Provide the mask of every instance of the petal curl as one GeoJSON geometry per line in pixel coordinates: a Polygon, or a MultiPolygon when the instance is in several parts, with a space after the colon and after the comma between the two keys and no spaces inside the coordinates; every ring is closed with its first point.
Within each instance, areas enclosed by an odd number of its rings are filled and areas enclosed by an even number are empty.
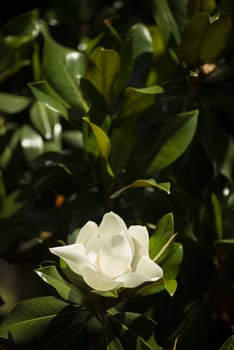
{"type": "Polygon", "coordinates": [[[54,247],[49,249],[51,253],[52,253],[58,256],[63,259],[74,272],[78,274],[81,274],[81,267],[84,265],[94,268],[94,265],[91,260],[87,257],[85,253],[85,249],[83,245],[75,243],[75,244],[68,245],[59,247],[54,247]]]}
{"type": "Polygon", "coordinates": [[[76,242],[77,243],[79,243],[85,246],[89,238],[93,236],[98,228],[97,224],[96,223],[92,221],[88,221],[80,230],[77,237],[76,242]]]}
{"type": "Polygon", "coordinates": [[[148,257],[143,255],[137,265],[137,267],[135,272],[138,274],[145,276],[145,281],[154,281],[158,280],[163,277],[163,271],[161,267],[148,257]]]}
{"type": "Polygon", "coordinates": [[[105,276],[101,273],[87,266],[83,265],[82,270],[82,276],[85,282],[93,289],[101,291],[109,291],[119,286],[119,282],[105,276]]]}
{"type": "Polygon", "coordinates": [[[135,272],[130,272],[116,278],[115,281],[121,282],[120,283],[120,287],[129,288],[134,288],[144,283],[145,281],[145,276],[138,274],[135,272]]]}

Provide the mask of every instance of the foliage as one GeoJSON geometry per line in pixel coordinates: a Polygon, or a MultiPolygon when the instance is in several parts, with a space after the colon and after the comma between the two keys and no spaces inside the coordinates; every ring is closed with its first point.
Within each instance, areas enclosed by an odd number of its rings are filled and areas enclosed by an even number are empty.
{"type": "MultiPolygon", "coordinates": [[[[20,274],[17,280],[16,306],[9,315],[2,315],[0,348],[71,349],[82,343],[82,348],[113,349],[213,349],[226,349],[233,345],[233,220],[234,195],[233,191],[234,135],[232,90],[234,73],[233,19],[234,9],[232,0],[210,1],[181,0],[106,2],[85,0],[74,2],[54,0],[43,5],[39,2],[30,6],[23,0],[21,8],[12,0],[9,12],[6,1],[1,2],[0,50],[0,248],[1,258],[27,273],[34,269],[45,283],[35,276],[33,283],[30,273],[26,284],[20,274]],[[164,281],[144,285],[133,290],[113,291],[106,295],[94,293],[61,262],[52,262],[48,247],[73,242],[81,227],[89,220],[98,221],[109,209],[119,213],[128,225],[137,224],[146,225],[150,233],[150,254],[164,269],[164,281]],[[35,282],[36,288],[31,287],[25,295],[25,289],[35,282]]],[[[4,285],[0,289],[0,303],[4,303],[13,290],[4,293],[4,285]]]]}

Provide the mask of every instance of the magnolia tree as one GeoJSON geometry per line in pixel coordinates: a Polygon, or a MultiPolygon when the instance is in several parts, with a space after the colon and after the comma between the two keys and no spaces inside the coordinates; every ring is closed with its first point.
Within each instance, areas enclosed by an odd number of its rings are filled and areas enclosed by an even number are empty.
{"type": "Polygon", "coordinates": [[[210,1],[179,0],[175,2],[168,0],[111,2],[91,1],[63,2],[55,0],[48,4],[32,8],[22,1],[24,11],[13,5],[15,15],[7,10],[4,0],[0,8],[2,14],[0,32],[0,229],[1,270],[0,275],[0,348],[5,349],[105,349],[226,350],[233,348],[233,202],[234,127],[233,120],[234,101],[232,96],[234,51],[232,25],[234,10],[232,0],[210,1]]]}

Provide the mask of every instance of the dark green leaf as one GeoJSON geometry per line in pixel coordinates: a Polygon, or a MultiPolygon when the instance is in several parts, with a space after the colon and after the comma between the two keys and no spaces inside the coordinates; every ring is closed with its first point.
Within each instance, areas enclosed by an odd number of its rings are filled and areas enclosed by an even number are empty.
{"type": "Polygon", "coordinates": [[[187,8],[188,16],[189,18],[193,17],[199,13],[202,12],[206,12],[210,14],[216,9],[216,1],[214,0],[208,0],[204,1],[200,0],[189,0],[188,3],[187,8]]]}
{"type": "Polygon", "coordinates": [[[1,325],[0,328],[0,337],[7,338],[12,340],[16,343],[20,343],[22,344],[27,343],[34,339],[38,339],[45,331],[48,326],[49,326],[50,322],[54,320],[59,313],[64,309],[64,318],[68,315],[72,315],[78,311],[74,309],[65,309],[69,304],[61,300],[55,298],[51,296],[46,297],[41,297],[30,299],[23,301],[16,306],[11,313],[1,325]]]}
{"type": "Polygon", "coordinates": [[[31,101],[29,98],[22,96],[15,95],[7,93],[0,93],[0,111],[10,114],[18,113],[27,108],[31,101]]]}
{"type": "Polygon", "coordinates": [[[25,206],[26,202],[23,198],[22,200],[21,197],[22,192],[20,190],[16,190],[5,196],[3,203],[2,201],[2,203],[0,213],[0,219],[6,219],[11,217],[12,216],[25,206]]]}
{"type": "Polygon", "coordinates": [[[167,0],[162,0],[160,1],[154,0],[154,15],[155,19],[159,26],[164,38],[164,40],[167,44],[172,34],[177,44],[180,42],[180,34],[178,28],[177,23],[176,23],[170,8],[168,4],[167,0]]]}
{"type": "Polygon", "coordinates": [[[222,214],[221,205],[218,198],[215,193],[212,193],[211,196],[211,200],[213,208],[214,222],[216,233],[218,239],[221,239],[223,235],[223,229],[222,214]]]}
{"type": "Polygon", "coordinates": [[[197,124],[198,114],[198,110],[193,110],[193,111],[182,113],[178,115],[168,123],[165,124],[162,130],[161,135],[158,142],[158,150],[155,157],[148,170],[149,175],[154,173],[163,169],[172,163],[183,154],[191,142],[194,136],[196,130],[197,124]]]}
{"type": "Polygon", "coordinates": [[[173,243],[167,253],[167,255],[162,262],[161,266],[163,270],[164,274],[164,280],[165,288],[171,296],[175,293],[177,287],[177,283],[175,279],[177,277],[179,270],[179,268],[183,258],[183,248],[181,244],[179,243],[173,243]]]}
{"type": "Polygon", "coordinates": [[[11,19],[3,26],[2,31],[4,36],[4,40],[7,45],[14,47],[18,47],[22,45],[35,39],[39,33],[38,10],[32,10],[34,11],[27,12],[20,15],[11,19]]]}
{"type": "Polygon", "coordinates": [[[142,92],[142,89],[135,89],[131,87],[129,87],[124,90],[123,100],[120,111],[120,117],[124,118],[133,117],[138,115],[150,107],[151,107],[154,102],[155,98],[154,99],[154,94],[142,92]]]}
{"type": "Polygon", "coordinates": [[[179,50],[180,55],[183,60],[191,67],[195,67],[201,64],[206,63],[214,62],[222,53],[226,45],[229,33],[231,29],[231,21],[230,17],[228,13],[221,12],[216,14],[211,18],[207,12],[203,12],[190,19],[185,28],[183,35],[181,44],[179,50]]]}
{"type": "Polygon", "coordinates": [[[43,65],[47,81],[57,93],[71,106],[77,109],[78,113],[85,114],[89,110],[88,106],[82,95],[80,88],[80,80],[81,76],[83,76],[86,69],[86,60],[83,53],[76,51],[60,45],[53,40],[49,34],[45,27],[44,27],[42,31],[45,39],[43,55],[43,65]]]}

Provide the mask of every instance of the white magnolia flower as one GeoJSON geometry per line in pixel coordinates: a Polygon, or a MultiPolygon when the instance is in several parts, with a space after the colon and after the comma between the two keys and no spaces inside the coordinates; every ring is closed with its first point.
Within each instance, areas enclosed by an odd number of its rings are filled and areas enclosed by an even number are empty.
{"type": "Polygon", "coordinates": [[[159,280],[163,275],[163,271],[149,256],[149,237],[148,232],[145,226],[138,225],[134,225],[127,228],[123,220],[116,213],[110,212],[104,215],[100,226],[90,220],[82,227],[74,244],[58,247],[50,248],[51,252],[63,259],[74,272],[82,276],[85,282],[93,289],[101,291],[109,291],[115,288],[125,287],[126,288],[133,288],[138,286],[145,282],[159,280]]]}

